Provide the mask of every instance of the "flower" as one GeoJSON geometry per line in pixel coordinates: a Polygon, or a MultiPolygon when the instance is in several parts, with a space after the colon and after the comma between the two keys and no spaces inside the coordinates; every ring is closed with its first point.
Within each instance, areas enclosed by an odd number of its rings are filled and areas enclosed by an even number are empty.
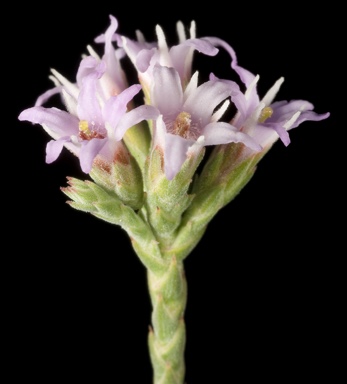
{"type": "MultiPolygon", "coordinates": [[[[218,49],[207,40],[196,38],[195,23],[191,23],[190,38],[186,38],[183,23],[177,22],[177,31],[180,43],[169,48],[162,28],[158,24],[156,30],[158,42],[153,43],[146,42],[141,32],[137,31],[137,42],[115,33],[113,40],[124,49],[137,70],[139,80],[143,87],[146,103],[158,109],[158,117],[154,124],[152,148],[163,148],[165,175],[169,180],[173,179],[179,171],[187,157],[198,154],[204,146],[235,142],[241,142],[257,151],[263,148],[246,134],[241,132],[234,126],[228,123],[218,121],[222,116],[228,104],[226,100],[232,93],[229,86],[218,80],[211,80],[199,86],[197,71],[192,77],[192,53],[196,50],[210,56],[218,54],[218,49]],[[224,106],[216,113],[216,108],[225,101],[224,106]]],[[[124,126],[116,129],[116,139],[120,140],[128,127],[124,126]]],[[[106,42],[106,35],[100,35],[94,40],[98,42],[106,42]]]]}
{"type": "MultiPolygon", "coordinates": [[[[162,29],[159,25],[156,26],[157,42],[147,42],[141,32],[137,30],[137,40],[133,40],[125,36],[121,35],[115,34],[113,38],[119,46],[123,48],[135,67],[138,73],[138,77],[146,95],[150,89],[150,85],[153,79],[153,70],[156,65],[160,65],[176,69],[184,87],[188,84],[192,75],[192,62],[194,49],[208,56],[213,56],[218,53],[218,49],[207,40],[196,38],[196,26],[194,21],[191,24],[189,32],[190,37],[187,39],[183,23],[179,21],[176,26],[180,43],[169,48],[167,44],[165,35],[162,29]]],[[[105,42],[107,37],[105,33],[95,39],[96,42],[105,42]]],[[[114,16],[110,16],[111,20],[114,20],[114,16]]]]}
{"type": "Polygon", "coordinates": [[[179,171],[187,157],[197,153],[205,146],[223,144],[233,142],[241,142],[255,151],[259,151],[263,148],[248,135],[229,123],[218,121],[222,115],[228,103],[227,98],[232,94],[229,85],[216,79],[205,82],[198,87],[198,71],[193,75],[187,87],[183,90],[178,70],[157,64],[153,69],[153,80],[150,95],[152,105],[157,108],[160,113],[154,125],[154,132],[153,147],[163,147],[165,174],[170,181],[179,171]],[[215,109],[223,102],[219,110],[215,109]]]}
{"type": "MultiPolygon", "coordinates": [[[[263,151],[267,151],[279,137],[286,147],[290,142],[288,131],[299,126],[303,121],[318,121],[323,120],[329,117],[330,113],[319,114],[313,111],[314,107],[313,104],[305,100],[277,101],[273,102],[284,80],[283,76],[277,80],[261,100],[258,94],[256,86],[259,79],[259,75],[256,76],[247,70],[239,66],[235,52],[229,44],[219,38],[213,37],[206,37],[205,39],[215,46],[221,46],[230,54],[231,60],[231,66],[239,76],[246,88],[244,95],[240,90],[235,87],[235,82],[228,80],[220,80],[229,84],[233,91],[231,98],[237,108],[238,111],[231,121],[231,123],[245,133],[251,136],[257,143],[263,147],[263,151]]],[[[218,79],[212,73],[210,79],[218,79]]],[[[249,153],[250,149],[245,147],[245,152],[249,153]]]]}
{"type": "Polygon", "coordinates": [[[46,162],[51,163],[55,161],[65,146],[79,158],[82,171],[86,173],[90,172],[95,158],[99,155],[104,161],[111,162],[115,160],[119,140],[115,140],[115,129],[119,126],[128,128],[147,118],[157,117],[157,111],[149,106],[141,106],[127,112],[127,105],[141,89],[141,85],[135,84],[127,88],[117,95],[111,96],[104,91],[107,87],[107,83],[103,82],[107,67],[105,60],[99,60],[89,55],[81,61],[77,77],[80,87],[64,82],[64,86],[60,89],[65,99],[68,111],[64,111],[57,108],[45,108],[39,105],[24,110],[19,116],[19,120],[26,120],[36,124],[41,124],[53,139],[46,146],[46,162]]]}
{"type": "MultiPolygon", "coordinates": [[[[261,99],[257,91],[258,76],[238,65],[236,54],[230,45],[215,36],[196,38],[196,26],[192,21],[187,38],[182,22],[177,23],[178,44],[169,48],[161,26],[156,26],[157,42],[147,42],[141,32],[137,30],[137,41],[117,33],[118,20],[110,14],[110,24],[105,33],[96,37],[95,42],[104,42],[104,53],[101,57],[88,45],[89,56],[83,57],[76,76],[76,83],[72,83],[53,69],[51,78],[56,86],[40,96],[33,107],[25,110],[19,115],[19,119],[42,125],[53,139],[46,146],[46,161],[50,163],[56,160],[64,146],[78,157],[83,171],[89,173],[97,156],[108,162],[114,162],[122,140],[127,130],[141,122],[153,120],[148,126],[152,141],[152,150],[160,148],[164,158],[164,171],[167,178],[172,181],[188,157],[199,155],[205,146],[238,143],[243,144],[242,156],[265,153],[279,137],[286,146],[290,143],[289,131],[307,120],[316,121],[326,119],[330,113],[320,114],[316,113],[312,104],[306,100],[274,101],[284,79],[280,78],[261,99]],[[215,56],[221,46],[231,56],[231,67],[240,78],[244,92],[236,82],[226,79],[220,79],[211,73],[208,81],[198,85],[198,72],[193,73],[192,63],[194,50],[209,56],[215,56]],[[137,71],[139,83],[130,86],[120,60],[127,55],[137,71]],[[54,94],[60,94],[66,107],[66,111],[56,108],[46,108],[42,105],[54,94]],[[235,105],[237,112],[229,122],[221,121],[231,102],[235,105]],[[133,99],[142,90],[144,94],[144,103],[136,107],[133,99]],[[112,45],[117,42],[117,49],[112,45]]],[[[133,142],[139,143],[145,135],[140,135],[138,130],[124,139],[131,148],[133,142]]],[[[146,136],[146,146],[137,145],[141,151],[141,167],[145,162],[149,141],[146,136]]]]}
{"type": "Polygon", "coordinates": [[[111,23],[104,35],[104,53],[101,59],[91,46],[87,47],[90,55],[81,62],[76,75],[76,84],[72,83],[54,69],[51,69],[52,74],[49,78],[55,83],[55,87],[40,95],[36,101],[35,106],[42,105],[52,96],[58,93],[61,93],[63,101],[69,111],[75,113],[79,89],[82,85],[82,80],[90,71],[94,71],[97,63],[105,62],[102,65],[103,71],[103,75],[99,80],[99,91],[102,92],[105,99],[118,94],[127,88],[128,84],[126,76],[120,64],[120,60],[125,54],[124,50],[119,48],[115,50],[112,44],[112,39],[118,27],[118,21],[113,17],[111,17],[111,23]]]}

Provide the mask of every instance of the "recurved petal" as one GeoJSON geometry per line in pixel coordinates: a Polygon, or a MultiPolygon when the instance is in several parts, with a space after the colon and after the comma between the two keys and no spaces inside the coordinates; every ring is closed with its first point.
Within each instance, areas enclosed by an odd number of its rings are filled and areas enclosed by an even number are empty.
{"type": "Polygon", "coordinates": [[[174,46],[170,49],[170,56],[172,65],[179,73],[182,79],[186,80],[187,75],[189,75],[191,71],[192,65],[192,51],[196,50],[199,52],[209,56],[213,56],[218,53],[218,49],[212,45],[209,41],[204,40],[195,38],[196,39],[189,39],[178,45],[174,46]]]}
{"type": "Polygon", "coordinates": [[[114,55],[114,48],[112,44],[112,41],[117,39],[114,39],[114,35],[116,31],[118,28],[118,22],[116,18],[112,15],[109,15],[110,21],[110,25],[106,31],[104,36],[105,38],[105,54],[107,55],[111,54],[114,55]]]}
{"type": "Polygon", "coordinates": [[[209,56],[215,56],[219,50],[207,40],[195,38],[196,39],[189,39],[178,45],[174,46],[170,49],[170,55],[175,68],[177,68],[176,65],[180,65],[180,63],[185,62],[186,57],[191,48],[209,56]]]}
{"type": "Polygon", "coordinates": [[[327,118],[331,115],[329,113],[319,114],[313,111],[314,107],[313,104],[305,100],[294,100],[290,101],[281,101],[275,102],[270,106],[273,110],[273,115],[266,121],[270,123],[281,121],[289,121],[296,112],[300,112],[299,116],[291,126],[289,129],[296,127],[304,121],[310,120],[311,121],[319,121],[327,118]]]}
{"type": "Polygon", "coordinates": [[[288,146],[290,143],[290,137],[287,131],[291,128],[298,118],[300,114],[300,111],[295,111],[297,112],[293,113],[285,119],[278,121],[269,121],[270,119],[266,120],[265,123],[256,123],[252,132],[252,137],[264,147],[268,147],[278,140],[279,137],[285,146],[288,146]]]}
{"type": "Polygon", "coordinates": [[[209,37],[211,36],[203,38],[212,44],[217,47],[221,47],[226,50],[229,54],[231,58],[231,66],[234,70],[239,76],[242,82],[248,87],[254,79],[255,75],[253,74],[249,71],[244,68],[240,67],[238,64],[236,54],[233,48],[227,43],[223,40],[219,38],[215,37],[209,37]]]}
{"type": "Polygon", "coordinates": [[[310,102],[303,100],[294,100],[290,101],[283,100],[277,101],[271,104],[270,106],[273,112],[271,117],[266,121],[273,122],[280,121],[289,120],[293,114],[299,111],[302,112],[302,111],[313,110],[313,106],[310,102]]]}
{"type": "Polygon", "coordinates": [[[99,77],[100,78],[105,71],[106,70],[106,66],[105,62],[99,60],[92,56],[88,56],[81,60],[76,76],[78,85],[80,88],[83,84],[83,81],[86,77],[92,73],[97,73],[97,77],[99,77]]]}
{"type": "Polygon", "coordinates": [[[48,90],[42,94],[38,97],[35,103],[35,106],[40,106],[42,105],[49,99],[54,95],[60,93],[62,89],[62,86],[58,86],[48,90]]]}
{"type": "Polygon", "coordinates": [[[57,139],[65,136],[78,135],[78,125],[79,121],[77,117],[72,115],[65,111],[55,108],[46,108],[39,106],[35,107],[29,108],[21,112],[18,119],[22,121],[28,121],[35,124],[45,125],[49,130],[49,132],[53,138],[57,139]]]}
{"type": "Polygon", "coordinates": [[[122,90],[126,88],[127,84],[119,59],[116,54],[116,51],[112,43],[113,37],[118,27],[118,21],[114,16],[110,15],[110,19],[111,23],[105,34],[105,50],[104,59],[107,65],[107,71],[111,78],[117,85],[118,91],[122,90]]]}
{"type": "Polygon", "coordinates": [[[152,106],[147,105],[143,105],[131,110],[123,115],[115,128],[114,132],[114,136],[117,141],[122,139],[127,129],[132,127],[140,122],[145,120],[156,119],[160,114],[158,109],[152,106]]]}
{"type": "Polygon", "coordinates": [[[303,112],[302,112],[293,124],[288,129],[296,128],[298,126],[303,122],[306,121],[320,121],[325,119],[329,117],[330,115],[330,113],[328,112],[323,114],[319,114],[313,111],[305,111],[303,112]]]}
{"type": "Polygon", "coordinates": [[[103,109],[103,116],[105,120],[113,127],[117,125],[121,117],[125,114],[127,109],[127,105],[133,98],[141,89],[141,85],[135,84],[121,92],[118,96],[114,96],[108,99],[103,109]]]}
{"type": "MultiPolygon", "coordinates": [[[[268,128],[266,129],[271,129],[275,131],[285,146],[288,146],[290,143],[290,137],[285,126],[285,122],[281,122],[283,123],[270,123],[264,124],[264,127],[268,128]]],[[[262,124],[259,124],[257,128],[258,129],[262,124]]]]}
{"type": "Polygon", "coordinates": [[[60,154],[65,143],[69,142],[71,141],[70,136],[66,136],[56,140],[52,140],[47,143],[46,150],[46,163],[50,164],[56,160],[60,154]]]}
{"type": "MultiPolygon", "coordinates": [[[[143,41],[135,41],[125,37],[126,36],[122,36],[121,39],[122,46],[130,59],[135,66],[137,65],[137,57],[140,51],[145,50],[150,50],[153,48],[157,47],[157,43],[150,43],[143,41]]],[[[149,53],[150,55],[155,52],[153,50],[152,53],[149,53]]],[[[144,53],[140,54],[144,56],[144,53]]]]}
{"type": "Polygon", "coordinates": [[[238,143],[242,143],[251,149],[257,151],[261,151],[262,147],[250,136],[240,131],[235,127],[230,124],[223,122],[213,122],[205,126],[202,134],[205,140],[205,145],[217,145],[231,143],[231,142],[238,143]]]}

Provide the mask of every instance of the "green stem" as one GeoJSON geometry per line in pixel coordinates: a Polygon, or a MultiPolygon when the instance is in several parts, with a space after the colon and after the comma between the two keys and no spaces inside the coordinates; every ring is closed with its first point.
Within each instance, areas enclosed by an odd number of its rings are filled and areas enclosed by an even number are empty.
{"type": "Polygon", "coordinates": [[[148,270],[148,285],[153,308],[152,315],[152,327],[149,333],[149,344],[150,356],[154,375],[153,384],[184,384],[185,369],[184,352],[185,348],[186,336],[184,317],[184,312],[186,307],[187,295],[187,286],[184,271],[183,263],[173,256],[168,264],[168,268],[166,272],[160,276],[152,273],[148,270]]]}

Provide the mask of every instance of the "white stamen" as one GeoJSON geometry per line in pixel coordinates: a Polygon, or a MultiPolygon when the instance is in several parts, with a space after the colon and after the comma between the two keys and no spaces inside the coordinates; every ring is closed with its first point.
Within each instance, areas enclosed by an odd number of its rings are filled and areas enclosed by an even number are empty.
{"type": "Polygon", "coordinates": [[[63,88],[61,92],[62,92],[62,94],[67,111],[73,115],[77,115],[77,103],[76,98],[75,98],[63,88]]]}
{"type": "Polygon", "coordinates": [[[77,136],[76,135],[72,135],[71,137],[70,135],[71,142],[76,145],[79,145],[79,140],[77,136]]]}
{"type": "Polygon", "coordinates": [[[191,39],[195,39],[196,37],[196,25],[195,21],[193,21],[191,22],[190,31],[190,37],[191,39]]]}
{"type": "Polygon", "coordinates": [[[260,102],[256,109],[254,111],[249,118],[245,121],[244,125],[243,125],[245,129],[244,130],[248,134],[252,133],[249,131],[253,130],[256,125],[257,124],[262,111],[264,109],[265,105],[264,103],[260,102]]]}
{"type": "Polygon", "coordinates": [[[121,37],[122,43],[122,47],[132,62],[135,63],[136,61],[136,55],[134,55],[132,51],[128,47],[127,41],[126,37],[122,36],[121,37]]]}
{"type": "Polygon", "coordinates": [[[186,36],[184,26],[182,22],[180,21],[178,21],[176,25],[177,32],[179,41],[180,44],[186,41],[186,36]]]}
{"type": "Polygon", "coordinates": [[[190,93],[194,91],[197,88],[198,84],[198,76],[199,74],[197,70],[192,76],[184,91],[184,100],[186,100],[190,93]]]}
{"type": "Polygon", "coordinates": [[[50,69],[53,74],[63,86],[65,86],[70,93],[77,99],[79,92],[79,90],[77,86],[69,81],[67,79],[54,69],[50,69]]]}
{"type": "Polygon", "coordinates": [[[211,122],[217,122],[223,115],[226,111],[230,104],[230,100],[225,100],[221,107],[216,111],[213,114],[211,118],[211,122]]]}
{"type": "Polygon", "coordinates": [[[55,86],[59,87],[61,84],[60,83],[54,76],[50,75],[49,78],[54,84],[55,86]]]}
{"type": "Polygon", "coordinates": [[[90,55],[95,58],[99,60],[100,60],[100,57],[92,47],[93,46],[87,45],[87,49],[90,55]]]}
{"type": "Polygon", "coordinates": [[[253,113],[251,117],[252,121],[254,119],[255,124],[259,119],[263,110],[266,106],[263,102],[260,102],[259,104],[253,113]]]}
{"type": "Polygon", "coordinates": [[[284,81],[284,77],[280,77],[275,83],[268,91],[265,95],[262,100],[262,102],[264,102],[266,106],[270,105],[278,92],[281,86],[284,81]]]}
{"type": "Polygon", "coordinates": [[[250,92],[251,92],[256,85],[259,80],[260,76],[258,74],[253,80],[247,89],[245,93],[245,96],[247,100],[249,97],[250,92]]]}
{"type": "Polygon", "coordinates": [[[146,41],[143,34],[140,30],[136,30],[135,33],[137,41],[141,43],[145,43],[146,41]]]}
{"type": "Polygon", "coordinates": [[[160,63],[161,65],[165,65],[171,67],[171,61],[170,59],[168,46],[166,42],[166,38],[162,29],[158,24],[156,27],[156,31],[158,42],[158,46],[160,53],[160,57],[164,60],[159,60],[161,61],[160,63]]]}
{"type": "Polygon", "coordinates": [[[107,132],[107,137],[109,138],[113,138],[114,136],[114,129],[109,122],[106,121],[105,124],[105,128],[107,132]]]}
{"type": "Polygon", "coordinates": [[[189,147],[187,152],[187,156],[190,156],[199,153],[199,152],[204,145],[205,143],[205,137],[202,135],[197,138],[195,143],[191,146],[189,147]]]}
{"type": "Polygon", "coordinates": [[[287,130],[293,125],[300,115],[301,113],[301,111],[297,111],[283,126],[283,128],[285,128],[287,130]]]}

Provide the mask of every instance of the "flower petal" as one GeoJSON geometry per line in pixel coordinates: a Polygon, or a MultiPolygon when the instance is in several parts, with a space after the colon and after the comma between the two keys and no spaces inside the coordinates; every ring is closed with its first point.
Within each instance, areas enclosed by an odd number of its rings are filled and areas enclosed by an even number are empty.
{"type": "Polygon", "coordinates": [[[187,152],[190,146],[194,145],[194,141],[186,139],[178,135],[167,133],[165,136],[165,145],[164,160],[165,174],[168,180],[172,180],[181,168],[187,157],[187,152]]]}
{"type": "Polygon", "coordinates": [[[215,47],[208,41],[201,39],[188,39],[182,43],[171,48],[170,51],[171,66],[175,68],[178,72],[183,82],[184,83],[189,80],[191,73],[193,55],[192,57],[193,50],[197,50],[199,52],[209,56],[213,56],[218,53],[218,49],[215,47]]]}
{"type": "Polygon", "coordinates": [[[58,139],[65,136],[78,135],[78,125],[79,121],[77,117],[73,116],[67,112],[56,108],[46,108],[39,106],[35,107],[29,108],[20,113],[18,119],[22,121],[26,120],[32,123],[46,126],[48,132],[54,139],[58,139]]]}
{"type": "Polygon", "coordinates": [[[231,143],[231,142],[238,143],[243,143],[248,147],[256,151],[261,151],[262,147],[252,138],[248,135],[240,131],[235,127],[230,124],[223,122],[214,122],[205,126],[202,134],[205,140],[205,145],[217,145],[231,143]]]}
{"type": "Polygon", "coordinates": [[[101,77],[106,70],[106,63],[92,56],[87,56],[81,60],[77,73],[76,77],[79,88],[83,86],[83,80],[90,75],[94,73],[97,78],[101,78],[101,77]]]}
{"type": "Polygon", "coordinates": [[[117,84],[117,88],[116,93],[118,93],[127,87],[127,83],[122,67],[121,67],[119,59],[117,58],[116,51],[112,43],[113,37],[118,27],[118,21],[114,16],[110,15],[111,24],[105,33],[105,52],[103,57],[106,63],[107,67],[107,73],[113,81],[117,84]]]}
{"type": "MultiPolygon", "coordinates": [[[[150,50],[157,47],[157,43],[150,43],[143,41],[135,41],[125,37],[126,36],[121,36],[121,40],[122,46],[124,49],[126,53],[134,65],[137,67],[137,58],[140,51],[145,50],[150,50]]],[[[145,52],[141,52],[141,57],[146,57],[145,52]]],[[[150,52],[149,55],[151,55],[150,52]]]]}
{"type": "MultiPolygon", "coordinates": [[[[273,111],[272,116],[266,121],[273,122],[285,121],[290,119],[292,115],[298,111],[304,113],[308,111],[313,111],[313,104],[305,100],[293,100],[289,101],[277,101],[270,105],[273,111]]],[[[315,115],[320,116],[313,112],[313,116],[315,115]]]]}
{"type": "Polygon", "coordinates": [[[113,127],[117,125],[120,119],[126,112],[127,108],[127,104],[132,100],[135,95],[139,93],[141,89],[141,85],[137,84],[134,84],[119,94],[118,96],[114,96],[108,99],[103,109],[103,116],[105,120],[113,127]]]}
{"type": "Polygon", "coordinates": [[[173,68],[164,67],[160,66],[155,66],[153,72],[153,87],[151,93],[151,101],[152,105],[156,106],[164,116],[164,118],[167,117],[174,119],[181,110],[182,105],[183,101],[183,93],[180,78],[177,71],[173,68]]]}
{"type": "Polygon", "coordinates": [[[283,122],[281,123],[272,123],[262,124],[258,124],[257,129],[259,129],[259,126],[264,126],[265,128],[274,130],[277,134],[285,146],[288,146],[290,143],[290,137],[285,127],[283,122]]]}
{"type": "Polygon", "coordinates": [[[316,112],[312,111],[305,111],[300,114],[300,115],[292,125],[287,129],[290,129],[298,127],[302,122],[307,121],[320,121],[325,119],[329,117],[330,115],[330,113],[329,112],[322,114],[317,114],[316,112]]]}
{"type": "Polygon", "coordinates": [[[143,73],[144,72],[149,68],[151,61],[152,58],[156,52],[156,49],[154,48],[150,49],[143,49],[137,54],[135,65],[139,72],[143,73]]]}
{"type": "Polygon", "coordinates": [[[103,121],[99,101],[97,97],[97,80],[101,75],[99,71],[95,70],[90,73],[83,78],[81,88],[78,99],[77,112],[80,120],[84,120],[95,123],[99,125],[103,125],[103,121]]]}
{"type": "Polygon", "coordinates": [[[60,93],[62,89],[62,86],[58,86],[48,90],[42,94],[38,97],[35,103],[35,106],[39,106],[43,105],[46,101],[54,95],[60,93]]]}
{"type": "Polygon", "coordinates": [[[79,155],[81,168],[83,172],[88,173],[91,171],[93,162],[95,158],[101,150],[102,148],[106,143],[108,139],[107,138],[103,139],[102,139],[95,138],[88,141],[86,140],[82,142],[82,146],[79,155]]]}
{"type": "Polygon", "coordinates": [[[209,123],[216,107],[223,101],[231,94],[230,87],[226,84],[220,81],[207,81],[201,85],[192,92],[190,94],[184,103],[182,110],[190,113],[192,117],[192,121],[199,122],[199,126],[203,126],[209,123]]]}
{"type": "Polygon", "coordinates": [[[140,122],[145,120],[156,119],[159,115],[159,110],[153,106],[147,105],[142,105],[124,114],[115,128],[114,134],[115,140],[121,140],[125,133],[127,129],[132,127],[140,122]]]}
{"type": "Polygon", "coordinates": [[[233,48],[227,43],[223,40],[219,38],[215,37],[203,37],[212,44],[217,47],[219,46],[223,48],[228,52],[231,57],[232,61],[231,62],[231,66],[239,76],[242,82],[248,87],[253,80],[255,76],[254,74],[238,65],[237,60],[236,54],[233,48]]]}
{"type": "Polygon", "coordinates": [[[50,164],[56,160],[60,154],[65,143],[72,141],[68,135],[57,140],[52,140],[47,143],[46,150],[46,163],[50,164]]]}

